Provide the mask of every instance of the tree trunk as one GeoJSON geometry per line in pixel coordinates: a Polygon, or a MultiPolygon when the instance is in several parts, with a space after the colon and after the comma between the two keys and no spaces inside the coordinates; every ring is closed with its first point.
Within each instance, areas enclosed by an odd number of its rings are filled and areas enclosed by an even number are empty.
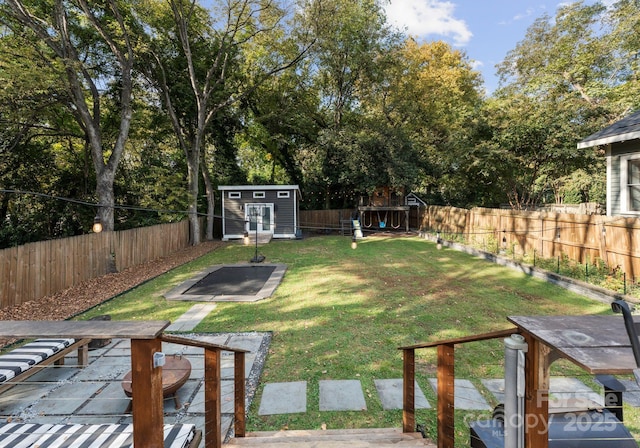
{"type": "Polygon", "coordinates": [[[197,154],[194,156],[194,151],[192,151],[187,158],[188,170],[188,184],[189,198],[188,215],[190,230],[190,244],[193,246],[200,244],[200,228],[197,207],[199,188],[198,182],[199,166],[199,158],[197,154]]]}
{"type": "Polygon", "coordinates": [[[100,220],[103,231],[114,231],[114,207],[115,203],[113,185],[114,173],[108,170],[104,169],[97,175],[96,188],[96,195],[98,196],[99,206],[97,216],[100,220]]]}
{"type": "Polygon", "coordinates": [[[203,161],[201,164],[201,169],[204,181],[207,201],[207,219],[205,239],[208,241],[212,241],[214,238],[214,220],[215,198],[215,194],[212,183],[210,174],[206,165],[203,161]]]}

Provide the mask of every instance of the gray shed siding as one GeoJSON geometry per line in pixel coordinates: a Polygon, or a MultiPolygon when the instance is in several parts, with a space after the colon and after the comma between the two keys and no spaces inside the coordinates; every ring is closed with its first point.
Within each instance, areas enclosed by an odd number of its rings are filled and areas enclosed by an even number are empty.
{"type": "Polygon", "coordinates": [[[273,204],[273,237],[294,237],[298,226],[299,189],[288,186],[279,187],[275,186],[255,186],[250,189],[246,186],[240,186],[236,189],[232,186],[225,186],[221,192],[223,197],[223,238],[237,238],[243,235],[245,231],[245,205],[250,204],[273,204]],[[264,198],[254,198],[254,192],[264,192],[264,198]],[[240,198],[229,198],[229,192],[240,194],[240,198]],[[281,192],[288,192],[289,197],[283,198],[277,196],[281,192]]]}
{"type": "Polygon", "coordinates": [[[621,189],[621,156],[636,154],[640,154],[640,140],[633,140],[624,142],[610,144],[607,149],[607,216],[615,216],[625,214],[622,209],[621,198],[622,194],[621,189]]]}

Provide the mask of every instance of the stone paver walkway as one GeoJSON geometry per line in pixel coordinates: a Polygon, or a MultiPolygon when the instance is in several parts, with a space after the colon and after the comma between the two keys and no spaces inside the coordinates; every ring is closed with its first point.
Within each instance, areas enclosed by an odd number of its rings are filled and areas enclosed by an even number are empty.
{"type": "MultiPolygon", "coordinates": [[[[259,415],[269,415],[306,412],[315,410],[306,408],[307,383],[302,381],[287,383],[269,383],[265,385],[259,409],[259,415]]],[[[353,411],[368,409],[360,380],[321,380],[319,383],[320,389],[319,411],[353,411]]],[[[587,399],[599,405],[603,404],[602,394],[594,391],[577,378],[561,377],[551,377],[550,394],[560,405],[572,399],[587,399]]],[[[492,408],[481,392],[469,379],[455,379],[455,408],[465,410],[491,410],[492,408]]],[[[384,410],[402,409],[402,379],[381,379],[374,381],[378,397],[384,410]]],[[[504,402],[504,379],[482,379],[481,384],[493,397],[496,403],[504,402]]],[[[640,388],[634,381],[620,380],[628,388],[623,397],[626,403],[640,408],[640,388]]],[[[415,382],[416,409],[427,409],[431,407],[420,386],[415,382]]],[[[431,377],[428,381],[435,395],[438,380],[431,377]]],[[[373,395],[369,400],[376,399],[373,395]]]]}

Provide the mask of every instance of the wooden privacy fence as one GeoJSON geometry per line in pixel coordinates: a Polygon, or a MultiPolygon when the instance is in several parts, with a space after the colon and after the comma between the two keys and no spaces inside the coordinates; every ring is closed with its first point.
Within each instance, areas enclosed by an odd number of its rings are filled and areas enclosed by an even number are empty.
{"type": "Polygon", "coordinates": [[[540,258],[552,258],[563,256],[581,263],[593,263],[598,259],[602,259],[610,269],[620,268],[631,280],[640,278],[640,219],[594,215],[565,214],[548,212],[532,212],[496,209],[474,208],[470,210],[452,207],[430,206],[422,209],[421,229],[425,231],[441,232],[447,238],[461,237],[470,244],[491,251],[505,249],[516,254],[534,254],[540,258]]]}
{"type": "Polygon", "coordinates": [[[300,211],[300,226],[303,231],[318,232],[341,231],[341,220],[349,220],[354,210],[352,209],[333,209],[331,210],[306,210],[300,211]]]}
{"type": "Polygon", "coordinates": [[[163,257],[184,248],[189,245],[189,222],[185,220],[180,222],[113,232],[105,232],[61,239],[37,242],[11,248],[0,250],[0,308],[17,305],[55,293],[84,281],[163,257]]]}

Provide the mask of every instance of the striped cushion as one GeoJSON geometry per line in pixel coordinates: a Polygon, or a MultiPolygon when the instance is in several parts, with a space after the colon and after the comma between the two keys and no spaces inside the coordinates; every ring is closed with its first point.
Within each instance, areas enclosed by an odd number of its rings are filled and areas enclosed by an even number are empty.
{"type": "MultiPolygon", "coordinates": [[[[49,424],[7,423],[0,425],[0,448],[45,448],[49,447],[62,448],[133,448],[133,424],[101,424],[91,425],[69,424],[59,425],[49,424]]],[[[164,425],[164,448],[185,448],[193,440],[195,433],[195,426],[191,424],[178,424],[174,425],[164,425]]]]}
{"type": "Polygon", "coordinates": [[[6,382],[15,376],[25,371],[34,365],[74,343],[74,339],[39,339],[32,342],[28,343],[5,354],[0,356],[0,383],[6,382]]]}

